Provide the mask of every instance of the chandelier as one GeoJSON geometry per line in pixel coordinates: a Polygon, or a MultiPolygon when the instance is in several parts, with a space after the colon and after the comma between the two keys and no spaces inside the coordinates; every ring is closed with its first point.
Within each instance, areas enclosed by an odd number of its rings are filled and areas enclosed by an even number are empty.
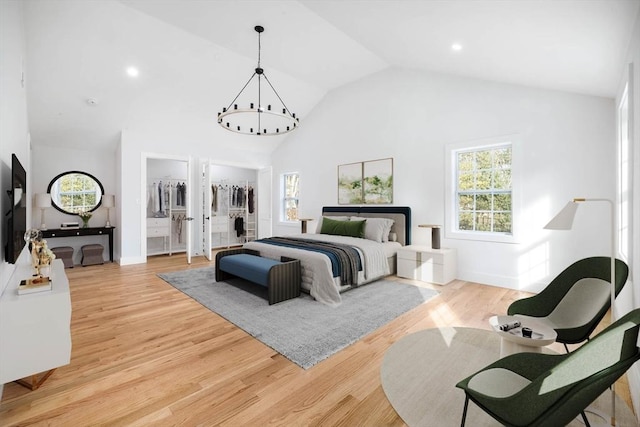
{"type": "Polygon", "coordinates": [[[261,26],[254,26],[255,30],[258,34],[258,63],[251,77],[228,106],[218,113],[218,124],[227,130],[237,133],[249,135],[278,135],[287,133],[296,129],[299,124],[299,118],[288,109],[260,66],[260,54],[261,50],[260,35],[265,29],[261,26]],[[249,102],[243,108],[236,103],[246,89],[257,76],[257,102],[249,102]],[[273,93],[268,95],[272,100],[267,99],[267,94],[262,94],[262,78],[267,82],[273,93]],[[276,97],[281,106],[276,106],[266,102],[276,102],[276,97]]]}

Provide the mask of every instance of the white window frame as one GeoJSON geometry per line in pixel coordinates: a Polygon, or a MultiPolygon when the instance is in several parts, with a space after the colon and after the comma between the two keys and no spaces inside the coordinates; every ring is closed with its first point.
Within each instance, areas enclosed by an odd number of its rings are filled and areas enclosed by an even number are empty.
{"type": "MultiPolygon", "coordinates": [[[[286,185],[287,177],[294,175],[298,177],[298,181],[300,180],[300,176],[299,172],[286,172],[281,175],[281,181],[280,186],[281,192],[280,215],[280,221],[285,224],[297,224],[299,220],[288,220],[286,217],[286,204],[289,199],[297,200],[298,210],[299,215],[299,193],[297,198],[293,197],[287,197],[286,192],[286,185]]],[[[298,193],[299,191],[299,183],[298,185],[298,193]]]]}
{"type": "Polygon", "coordinates": [[[627,260],[630,259],[630,249],[631,207],[632,181],[630,165],[632,161],[631,156],[631,144],[629,132],[630,109],[629,102],[629,84],[626,83],[617,110],[618,143],[617,152],[617,169],[618,173],[617,186],[617,201],[618,205],[617,210],[618,215],[617,228],[618,251],[622,258],[627,260]]]}
{"type": "Polygon", "coordinates": [[[521,156],[521,144],[519,135],[507,135],[505,136],[487,138],[450,144],[445,147],[446,152],[445,181],[445,238],[503,243],[519,243],[520,230],[519,223],[521,212],[521,172],[522,167],[521,156]],[[482,151],[506,145],[510,145],[512,153],[511,173],[512,185],[511,191],[512,207],[512,233],[487,232],[463,230],[457,230],[458,205],[457,200],[457,153],[465,151],[482,151]]]}

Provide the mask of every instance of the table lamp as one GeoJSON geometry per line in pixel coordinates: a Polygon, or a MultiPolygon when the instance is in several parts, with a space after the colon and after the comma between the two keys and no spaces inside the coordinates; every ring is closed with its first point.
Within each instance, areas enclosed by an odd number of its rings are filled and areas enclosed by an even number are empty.
{"type": "Polygon", "coordinates": [[[110,223],[110,208],[114,207],[115,202],[114,198],[115,199],[114,195],[103,195],[102,198],[102,204],[106,209],[107,207],[107,218],[106,222],[105,227],[112,227],[110,223]]]}
{"type": "MultiPolygon", "coordinates": [[[[610,304],[611,316],[611,323],[613,323],[613,309],[615,301],[615,270],[616,244],[615,221],[615,207],[614,202],[608,199],[594,198],[575,198],[569,202],[565,206],[544,228],[552,230],[571,230],[572,228],[575,215],[580,204],[586,202],[605,202],[610,204],[611,220],[611,265],[610,269],[611,275],[611,300],[610,304]]],[[[610,417],[611,425],[615,427],[615,382],[611,387],[611,412],[610,417]]]]}
{"type": "Polygon", "coordinates": [[[49,193],[39,193],[35,195],[35,203],[36,207],[41,209],[41,224],[40,229],[43,230],[47,229],[45,222],[45,209],[50,208],[51,206],[51,197],[49,193]]]}

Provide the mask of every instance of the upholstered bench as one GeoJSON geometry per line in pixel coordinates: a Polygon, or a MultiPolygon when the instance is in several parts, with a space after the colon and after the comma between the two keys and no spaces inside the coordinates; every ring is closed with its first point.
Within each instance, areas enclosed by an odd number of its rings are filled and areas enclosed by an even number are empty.
{"type": "Polygon", "coordinates": [[[261,257],[258,251],[243,248],[217,252],[216,257],[216,282],[235,277],[239,277],[267,288],[269,305],[273,304],[300,296],[301,290],[301,273],[300,260],[284,257],[279,261],[268,258],[261,257]]]}
{"type": "Polygon", "coordinates": [[[82,258],[82,266],[104,264],[103,254],[104,248],[101,244],[89,244],[81,246],[82,258]]]}
{"type": "Polygon", "coordinates": [[[62,247],[56,247],[51,249],[51,250],[57,258],[62,260],[65,268],[74,268],[73,255],[74,250],[72,247],[64,246],[62,247]]]}

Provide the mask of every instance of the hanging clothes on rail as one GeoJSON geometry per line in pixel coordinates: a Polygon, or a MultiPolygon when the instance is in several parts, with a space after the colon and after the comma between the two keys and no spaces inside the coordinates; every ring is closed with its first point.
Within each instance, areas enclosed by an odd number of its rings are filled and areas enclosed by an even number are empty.
{"type": "Polygon", "coordinates": [[[213,212],[217,212],[218,208],[218,199],[217,201],[218,195],[218,186],[212,183],[211,188],[211,208],[213,212]]]}
{"type": "Polygon", "coordinates": [[[245,234],[244,223],[244,218],[242,217],[237,217],[235,220],[234,225],[234,229],[235,229],[237,233],[237,237],[240,237],[245,234]]]}
{"type": "Polygon", "coordinates": [[[254,213],[254,189],[251,187],[249,187],[248,192],[247,198],[248,208],[248,212],[251,213],[249,214],[254,213]]]}

